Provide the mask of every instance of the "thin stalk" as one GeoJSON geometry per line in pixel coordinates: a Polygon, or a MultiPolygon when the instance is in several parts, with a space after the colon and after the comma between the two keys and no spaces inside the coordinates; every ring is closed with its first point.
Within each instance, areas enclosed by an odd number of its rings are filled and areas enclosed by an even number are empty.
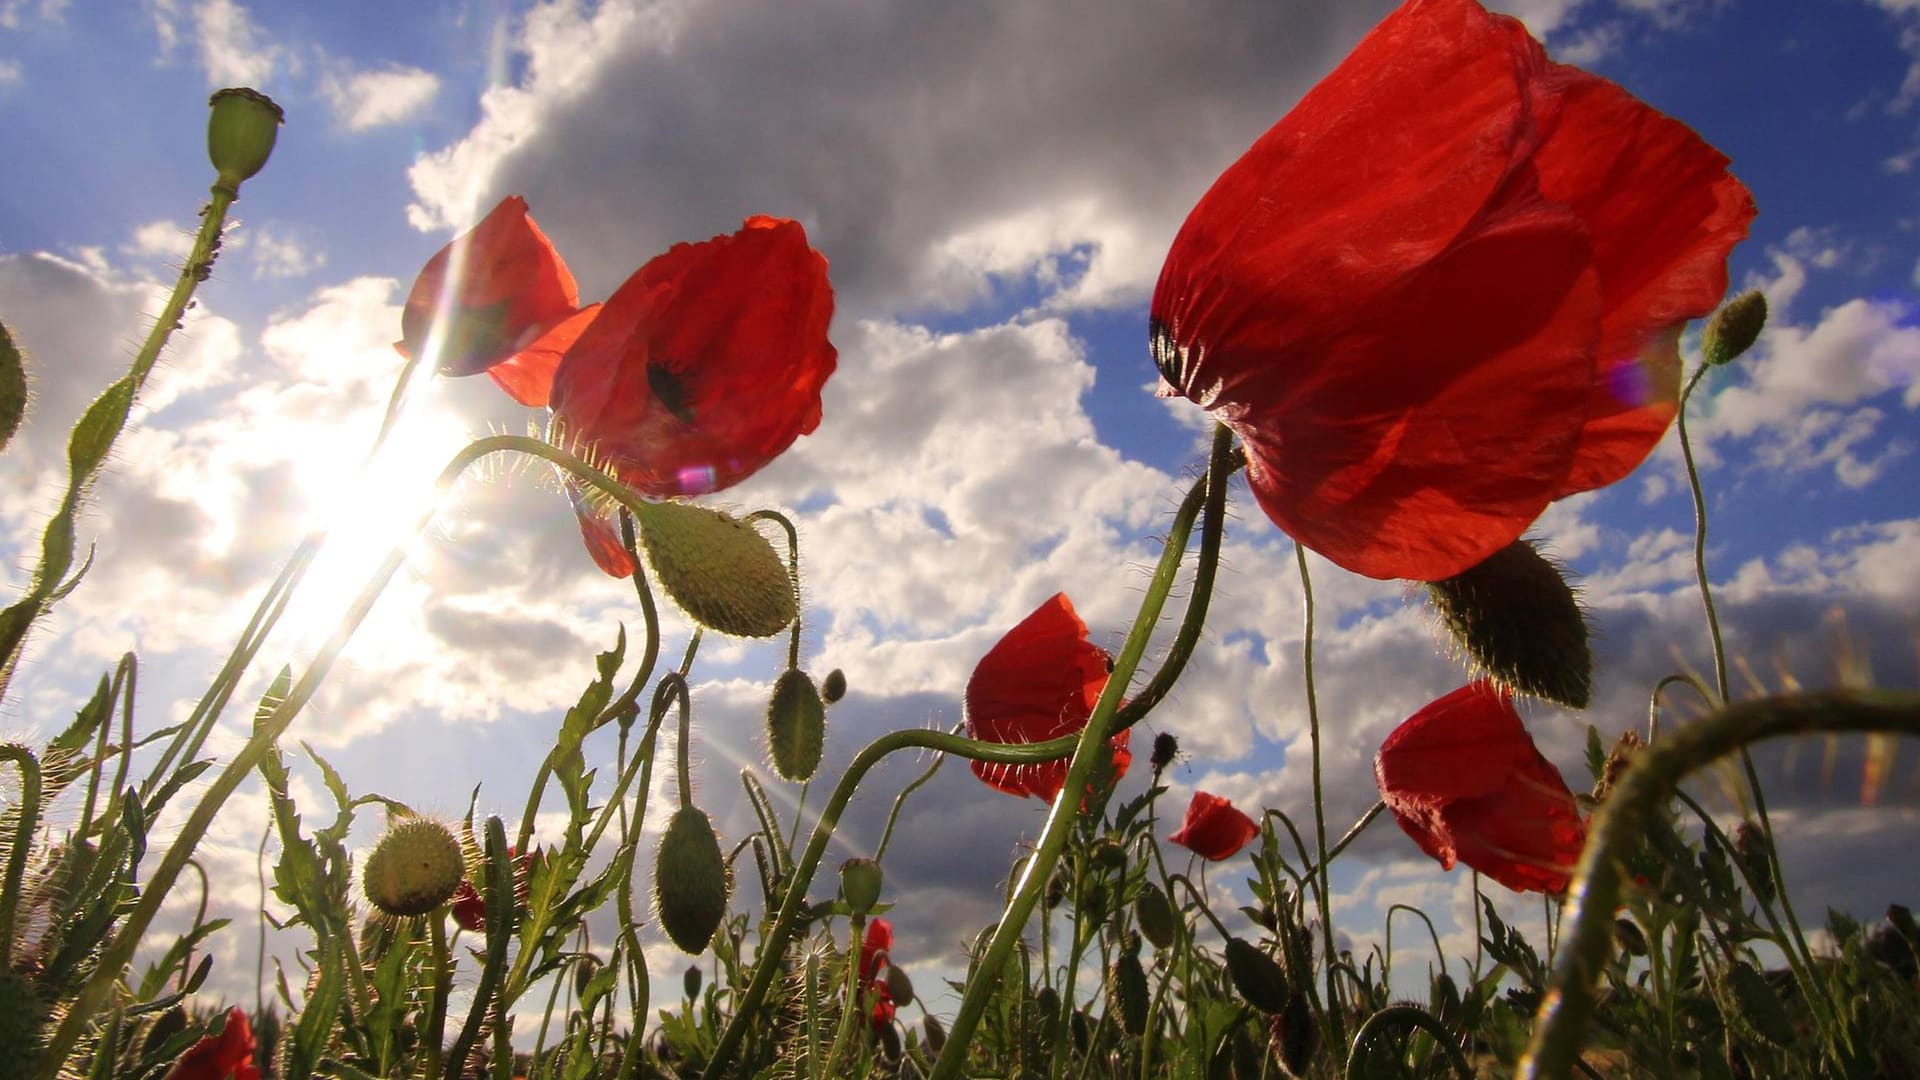
{"type": "Polygon", "coordinates": [[[452,978],[452,964],[446,933],[444,912],[435,912],[429,918],[432,972],[432,1003],[424,1036],[426,1066],[422,1075],[429,1080],[441,1075],[446,1022],[452,978]]]}
{"type": "Polygon", "coordinates": [[[1326,828],[1321,736],[1314,671],[1314,653],[1315,607],[1305,548],[1296,541],[1295,548],[1304,601],[1303,672],[1310,727],[1311,763],[1317,858],[1314,890],[1324,939],[1324,952],[1327,969],[1328,1014],[1335,1044],[1345,1043],[1343,1018],[1334,1006],[1337,994],[1332,965],[1335,958],[1335,944],[1331,922],[1329,860],[1326,828]]]}
{"type": "Polygon", "coordinates": [[[1589,824],[1589,839],[1567,894],[1565,914],[1574,924],[1553,970],[1520,1071],[1524,1080],[1565,1080],[1575,1067],[1595,1003],[1595,990],[1613,946],[1613,921],[1625,884],[1623,868],[1630,849],[1644,839],[1648,824],[1684,776],[1741,747],[1782,735],[1874,731],[1920,736],[1920,693],[1864,690],[1837,690],[1755,700],[1727,706],[1714,716],[1671,733],[1641,753],[1589,824]]]}
{"type": "MultiPolygon", "coordinates": [[[[877,862],[882,859],[891,837],[902,808],[908,796],[931,779],[945,761],[945,754],[936,754],[931,763],[918,777],[903,788],[895,798],[880,840],[872,857],[877,862]]],[[[953,731],[958,732],[957,726],[953,731]]]]}
{"type": "Polygon", "coordinates": [[[28,747],[17,743],[0,745],[0,762],[12,762],[19,771],[21,788],[17,809],[18,821],[7,861],[4,884],[0,889],[0,962],[10,963],[17,908],[24,881],[26,866],[39,820],[42,797],[42,772],[37,758],[28,747]]]}
{"type": "Polygon", "coordinates": [[[1454,1034],[1424,1009],[1413,1005],[1396,1005],[1376,1012],[1365,1021],[1356,1033],[1342,1075],[1352,1077],[1372,1075],[1367,1069],[1367,1043],[1380,1031],[1388,1027],[1414,1027],[1425,1031],[1442,1050],[1457,1075],[1465,1080],[1473,1080],[1476,1074],[1465,1058],[1454,1034]]]}

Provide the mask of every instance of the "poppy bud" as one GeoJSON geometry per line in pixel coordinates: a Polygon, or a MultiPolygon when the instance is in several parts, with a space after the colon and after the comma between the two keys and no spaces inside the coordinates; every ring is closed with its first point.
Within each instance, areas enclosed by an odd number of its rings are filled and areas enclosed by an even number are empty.
{"type": "Polygon", "coordinates": [[[1056,908],[1064,899],[1068,883],[1068,876],[1064,863],[1056,868],[1055,872],[1049,878],[1046,889],[1043,895],[1043,905],[1048,909],[1056,908]]]}
{"type": "Polygon", "coordinates": [[[1229,937],[1224,950],[1229,975],[1236,990],[1248,1003],[1268,1014],[1280,1014],[1288,1004],[1288,989],[1285,977],[1277,963],[1257,947],[1241,938],[1229,937]]]}
{"type": "Polygon", "coordinates": [[[937,1055],[945,1045],[946,1033],[944,1027],[932,1013],[926,1013],[923,1020],[923,1028],[926,1045],[929,1051],[937,1055]]]}
{"type": "Polygon", "coordinates": [[[903,1049],[898,1032],[889,1020],[879,1024],[876,1029],[881,1055],[884,1060],[890,1064],[897,1064],[903,1056],[903,1049]]]}
{"type": "Polygon", "coordinates": [[[1153,741],[1150,759],[1151,768],[1156,773],[1164,770],[1174,759],[1178,752],[1178,741],[1172,733],[1163,732],[1156,735],[1153,741]]]}
{"type": "Polygon", "coordinates": [[[209,157],[218,174],[216,186],[235,193],[242,182],[258,173],[265,165],[275,145],[278,127],[284,120],[284,111],[267,96],[251,88],[227,88],[215,92],[210,99],[211,112],[207,135],[209,157]]]}
{"type": "Polygon", "coordinates": [[[394,822],[376,844],[363,869],[363,888],[367,898],[378,910],[395,917],[423,915],[434,910],[451,897],[463,879],[464,859],[458,842],[446,825],[428,818],[410,817],[394,822]]]}
{"type": "Polygon", "coordinates": [[[1264,1071],[1260,1049],[1249,1034],[1245,1025],[1236,1025],[1230,1033],[1230,1065],[1234,1080],[1259,1080],[1264,1071]]]}
{"type": "Polygon", "coordinates": [[[914,994],[913,986],[910,978],[902,967],[889,963],[884,980],[890,1000],[897,1007],[906,1007],[912,1003],[914,994]]]}
{"type": "Polygon", "coordinates": [[[654,904],[657,920],[675,945],[687,953],[696,955],[705,950],[725,915],[731,884],[729,872],[716,834],[706,814],[694,806],[683,806],[673,815],[658,847],[654,882],[654,904]]]}
{"type": "Polygon", "coordinates": [[[1435,976],[1433,983],[1430,1012],[1449,1026],[1460,1027],[1462,1000],[1457,984],[1449,974],[1442,972],[1435,976]]]}
{"type": "Polygon", "coordinates": [[[1744,867],[1756,896],[1764,903],[1771,903],[1776,891],[1766,837],[1760,828],[1750,821],[1743,820],[1736,829],[1733,840],[1735,854],[1744,867]]]}
{"type": "Polygon", "coordinates": [[[1591,795],[1596,802],[1603,802],[1615,787],[1633,759],[1642,747],[1642,742],[1636,729],[1627,729],[1616,741],[1605,761],[1600,776],[1591,795]]]}
{"type": "Polygon", "coordinates": [[[1171,947],[1175,938],[1176,917],[1169,899],[1157,884],[1149,882],[1143,885],[1135,904],[1136,921],[1143,936],[1159,950],[1171,947]]]}
{"type": "Polygon", "coordinates": [[[767,711],[768,747],[775,771],[783,778],[793,783],[809,780],[819,766],[823,751],[825,716],[821,695],[808,675],[796,669],[788,669],[777,679],[767,711]]]}
{"type": "Polygon", "coordinates": [[[1439,618],[1475,667],[1512,690],[1577,709],[1585,708],[1590,698],[1592,661],[1586,624],[1577,599],[1558,568],[1524,539],[1512,542],[1464,573],[1426,585],[1428,599],[1439,618]]]}
{"type": "Polygon", "coordinates": [[[1123,868],[1127,862],[1126,850],[1119,842],[1110,837],[1104,837],[1093,846],[1092,857],[1096,866],[1108,870],[1115,870],[1123,868]]]}
{"type": "Polygon", "coordinates": [[[854,858],[844,861],[840,868],[840,879],[842,896],[846,901],[851,912],[856,918],[865,917],[877,903],[882,892],[883,882],[882,868],[878,862],[869,858],[854,858]]]}
{"type": "Polygon", "coordinates": [[[1107,990],[1110,1010],[1119,1020],[1124,1031],[1131,1035],[1139,1036],[1145,1032],[1149,992],[1143,967],[1138,957],[1123,952],[1114,962],[1110,971],[1107,990]]]}
{"type": "Polygon", "coordinates": [[[583,955],[576,961],[574,969],[574,991],[577,998],[584,998],[590,983],[600,971],[602,966],[598,958],[589,953],[583,955]]]}
{"type": "Polygon", "coordinates": [[[1296,991],[1289,996],[1286,1009],[1273,1021],[1279,1035],[1278,1041],[1281,1063],[1291,1077],[1302,1077],[1307,1075],[1315,1052],[1318,1048],[1319,1030],[1304,992],[1296,991]]]}
{"type": "Polygon", "coordinates": [[[701,968],[697,965],[690,965],[683,975],[683,989],[687,998],[691,1000],[699,997],[702,985],[703,973],[701,968]]]}
{"type": "Polygon", "coordinates": [[[797,615],[797,602],[787,566],[768,540],[750,525],[729,515],[691,504],[643,503],[637,515],[643,547],[656,578],[678,606],[699,625],[736,637],[769,637],[788,626],[797,615]]]}
{"type": "Polygon", "coordinates": [[[1647,956],[1649,944],[1643,931],[1634,921],[1624,918],[1616,919],[1614,930],[1614,939],[1623,953],[1633,956],[1647,956]]]}
{"type": "Polygon", "coordinates": [[[846,677],[841,669],[836,668],[829,672],[821,684],[821,696],[825,704],[831,705],[836,703],[843,698],[847,691],[847,681],[846,677]]]}
{"type": "Polygon", "coordinates": [[[1725,365],[1747,352],[1756,341],[1765,324],[1768,314],[1768,305],[1764,294],[1757,289],[1744,292],[1719,309],[1709,321],[1703,333],[1702,354],[1706,364],[1725,365]]]}
{"type": "Polygon", "coordinates": [[[23,422],[28,402],[28,390],[25,377],[23,356],[17,348],[4,324],[0,324],[0,449],[4,449],[23,422]]]}

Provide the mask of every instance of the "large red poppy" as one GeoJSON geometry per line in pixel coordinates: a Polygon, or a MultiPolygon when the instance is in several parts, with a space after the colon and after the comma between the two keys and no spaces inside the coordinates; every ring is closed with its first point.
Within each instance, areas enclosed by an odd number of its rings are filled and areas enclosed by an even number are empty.
{"type": "Polygon", "coordinates": [[[1165,396],[1185,396],[1213,412],[1246,442],[1251,487],[1268,515],[1292,536],[1342,566],[1377,578],[1443,579],[1469,568],[1519,536],[1551,500],[1611,483],[1633,470],[1659,439],[1676,411],[1681,325],[1712,310],[1727,286],[1726,257],[1756,213],[1748,190],[1726,171],[1727,159],[1692,132],[1604,79],[1549,60],[1516,20],[1486,12],[1476,0],[1408,0],[1215,182],[1176,235],[1151,304],[1151,341],[1165,396]]]}
{"type": "MultiPolygon", "coordinates": [[[[732,235],[676,245],[641,268],[616,291],[561,361],[553,377],[551,401],[555,439],[587,456],[641,494],[657,498],[701,494],[732,486],[766,465],[821,421],[820,391],[836,366],[837,352],[826,336],[834,301],[825,258],[811,247],[799,222],[756,215],[732,235]]],[[[606,572],[621,577],[633,570],[605,516],[578,497],[575,501],[590,552],[606,572]]]]}
{"type": "Polygon", "coordinates": [[[1241,851],[1260,831],[1257,823],[1225,798],[1196,790],[1186,811],[1182,825],[1170,838],[1172,842],[1180,844],[1211,861],[1226,860],[1241,851]]]}
{"type": "MultiPolygon", "coordinates": [[[[965,720],[968,737],[991,742],[1017,744],[1041,742],[1082,731],[1108,679],[1112,663],[1106,651],[1089,642],[1088,629],[1065,594],[1055,594],[1009,632],[980,660],[966,687],[965,720]]],[[[1063,788],[1070,762],[1063,760],[1015,765],[973,761],[973,772],[992,787],[1017,796],[1034,796],[1051,803],[1063,788]]],[[[1131,762],[1130,731],[1121,731],[1109,740],[1116,777],[1124,775],[1131,762]]]]}
{"type": "Polygon", "coordinates": [[[1382,745],[1374,764],[1381,795],[1403,830],[1427,853],[1449,870],[1458,860],[1516,891],[1564,892],[1585,840],[1585,824],[1559,771],[1541,755],[1513,707],[1510,693],[1487,681],[1476,681],[1426,706],[1398,727],[1382,745]]]}
{"type": "Polygon", "coordinates": [[[524,197],[507,196],[473,228],[438,251],[422,269],[407,298],[402,315],[403,338],[394,347],[406,357],[429,355],[442,375],[463,376],[485,372],[521,404],[545,406],[553,373],[561,358],[593,318],[599,305],[579,308],[576,282],[553,246],[529,214],[524,197]]]}
{"type": "Polygon", "coordinates": [[[254,1060],[255,1042],[245,1010],[235,1006],[228,1011],[224,1026],[219,1034],[204,1037],[186,1051],[166,1076],[171,1080],[260,1080],[260,1072],[254,1060]]]}

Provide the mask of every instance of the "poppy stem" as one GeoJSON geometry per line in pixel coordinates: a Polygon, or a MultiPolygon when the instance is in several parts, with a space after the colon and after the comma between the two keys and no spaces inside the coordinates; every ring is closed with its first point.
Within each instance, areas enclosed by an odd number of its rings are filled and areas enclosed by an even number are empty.
{"type": "Polygon", "coordinates": [[[747,514],[742,520],[749,525],[758,520],[772,521],[781,527],[788,541],[789,557],[789,575],[795,598],[795,616],[791,625],[788,658],[788,669],[797,669],[799,665],[799,654],[802,630],[802,618],[803,606],[800,601],[799,544],[797,531],[791,520],[779,512],[771,509],[760,509],[747,514]]]}
{"type": "Polygon", "coordinates": [[[1458,1076],[1470,1080],[1476,1075],[1461,1050],[1456,1035],[1430,1013],[1416,1005],[1401,1004],[1387,1007],[1372,1014],[1356,1032],[1342,1075],[1355,1077],[1369,1075],[1369,1045],[1375,1037],[1389,1027],[1412,1027],[1425,1031],[1442,1050],[1458,1076]]]}
{"type": "MultiPolygon", "coordinates": [[[[1197,515],[1187,511],[1193,500],[1189,499],[1176,517],[1161,558],[1130,631],[1085,728],[1080,733],[1060,797],[1056,797],[1037,848],[1026,863],[1015,893],[1006,907],[949,1032],[949,1040],[935,1064],[929,1080],[951,1080],[963,1071],[978,1023],[1068,841],[1082,807],[1082,799],[1095,765],[1114,729],[1119,703],[1136,671],[1174,583],[1197,515]]],[[[1225,488],[1234,469],[1232,434],[1224,425],[1216,425],[1207,475],[1203,480],[1209,509],[1224,508],[1225,488]]]]}
{"type": "Polygon", "coordinates": [[[1315,606],[1305,547],[1296,541],[1296,559],[1302,586],[1304,610],[1303,652],[1303,679],[1309,719],[1312,780],[1317,856],[1313,879],[1315,896],[1323,938],[1323,953],[1326,964],[1327,1006],[1335,1044],[1345,1044],[1344,1021],[1336,1005],[1337,993],[1333,965],[1336,954],[1331,921],[1329,860],[1326,828],[1321,736],[1314,669],[1315,606]]]}
{"type": "MultiPolygon", "coordinates": [[[[929,782],[945,761],[945,754],[936,754],[928,767],[918,777],[903,788],[895,798],[880,840],[876,847],[872,857],[875,862],[881,861],[886,850],[903,805],[909,795],[923,785],[929,782]]],[[[954,733],[958,732],[960,726],[956,725],[954,733]]]]}
{"type": "Polygon", "coordinates": [[[1576,1066],[1595,1005],[1597,983],[1606,967],[1614,942],[1613,920],[1625,886],[1624,866],[1632,848],[1643,841],[1650,823],[1684,776],[1752,743],[1784,735],[1851,732],[1888,732],[1920,737],[1920,693],[1878,690],[1832,690],[1816,693],[1760,699],[1727,706],[1713,716],[1670,733],[1643,751],[1589,823],[1589,839],[1569,888],[1563,916],[1572,920],[1535,1020],[1532,1036],[1519,1072],[1523,1080],[1566,1080],[1576,1066]]]}
{"type": "Polygon", "coordinates": [[[37,758],[28,747],[17,743],[0,744],[0,761],[13,763],[20,773],[20,796],[16,805],[18,821],[7,862],[4,887],[0,889],[0,945],[10,949],[14,940],[14,927],[19,898],[23,887],[26,865],[32,853],[32,842],[38,826],[42,791],[42,772],[37,758]]]}

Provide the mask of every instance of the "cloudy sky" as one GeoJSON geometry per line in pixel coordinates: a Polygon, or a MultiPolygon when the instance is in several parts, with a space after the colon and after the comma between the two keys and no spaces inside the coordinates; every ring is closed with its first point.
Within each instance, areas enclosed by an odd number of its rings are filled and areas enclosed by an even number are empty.
{"type": "MultiPolygon", "coordinates": [[[[1197,411],[1151,398],[1144,308],[1171,236],[1199,194],[1392,6],[1384,0],[1207,0],[1178,4],[1004,0],[958,5],[710,0],[280,4],[234,0],[0,1],[0,314],[34,358],[35,409],[0,468],[8,583],[25,582],[28,545],[53,503],[66,428],[130,357],[186,249],[209,175],[202,151],[205,94],[238,83],[268,91],[288,112],[272,164],[245,188],[220,266],[152,385],[81,533],[100,553],[95,571],[35,640],[0,727],[26,735],[55,729],[122,651],[139,650],[142,726],[182,716],[299,536],[324,522],[339,536],[253,681],[310,649],[391,525],[418,503],[421,481],[475,433],[525,430],[530,416],[481,380],[436,381],[417,397],[376,472],[359,468],[398,368],[399,302],[424,259],[505,194],[523,194],[594,300],[671,242],[729,231],[761,211],[800,219],[833,268],[839,360],[818,432],[719,502],[791,509],[803,533],[811,669],[844,668],[854,690],[831,716],[829,771],[883,729],[954,724],[970,667],[1005,630],[1053,592],[1067,590],[1101,643],[1116,648],[1205,437],[1197,411]]],[[[1896,0],[1508,0],[1560,58],[1587,65],[1690,124],[1732,157],[1763,211],[1731,277],[1769,292],[1775,319],[1753,354],[1706,385],[1694,425],[1716,525],[1710,552],[1741,694],[1862,678],[1912,687],[1920,632],[1920,305],[1920,4],[1896,0]]],[[[513,818],[557,721],[636,604],[586,559],[565,504],[536,469],[507,469],[461,484],[294,733],[337,763],[350,785],[456,817],[479,782],[481,810],[513,818]]],[[[1147,728],[1181,737],[1168,814],[1197,787],[1304,817],[1310,809],[1300,657],[1302,606],[1289,543],[1240,489],[1204,651],[1147,728]]],[[[1663,674],[1710,664],[1690,560],[1692,517],[1672,439],[1631,479],[1551,508],[1535,532],[1581,576],[1599,644],[1596,701],[1586,717],[1533,707],[1530,726],[1577,788],[1586,723],[1610,735],[1644,722],[1647,690],[1663,674]]],[[[1332,830],[1372,803],[1371,755],[1393,725],[1462,681],[1414,596],[1315,561],[1332,830]]],[[[1859,746],[1841,743],[1763,756],[1803,913],[1920,901],[1920,882],[1883,854],[1920,842],[1920,771],[1906,748],[1883,786],[1862,790],[1859,746]]],[[[951,766],[917,796],[887,858],[900,960],[929,986],[990,915],[1012,851],[1037,833],[1044,808],[994,793],[951,766]]],[[[762,762],[757,721],[780,648],[711,641],[694,669],[700,800],[730,838],[748,828],[736,774],[762,762]]],[[[1337,874],[1342,929],[1364,948],[1391,902],[1421,903],[1440,920],[1451,954],[1471,952],[1467,875],[1446,875],[1383,824],[1337,874]]],[[[205,852],[225,909],[248,918],[263,805],[244,793],[205,852]]],[[[890,798],[922,764],[887,765],[855,802],[838,859],[873,845],[890,798]]],[[[251,932],[225,935],[216,987],[252,999],[251,932]]],[[[1735,804],[1711,776],[1699,792],[1730,814],[1735,804]]],[[[667,619],[669,656],[687,630],[667,619]]]]}

